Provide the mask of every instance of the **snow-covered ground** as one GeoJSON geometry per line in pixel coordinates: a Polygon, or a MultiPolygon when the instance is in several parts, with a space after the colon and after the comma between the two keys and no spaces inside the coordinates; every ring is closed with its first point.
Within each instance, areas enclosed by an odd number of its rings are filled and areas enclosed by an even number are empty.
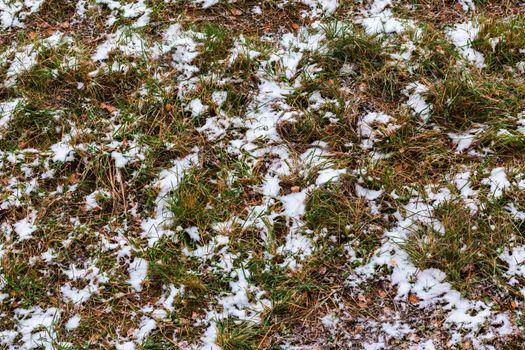
{"type": "Polygon", "coordinates": [[[494,35],[475,0],[436,5],[414,1],[279,0],[268,2],[204,0],[188,1],[80,0],[64,6],[47,0],[0,1],[0,347],[8,349],[292,349],[500,349],[505,344],[522,344],[525,289],[525,117],[524,94],[525,40],[525,19],[488,11],[498,21],[516,23],[509,31],[494,35]],[[497,58],[499,50],[508,50],[508,56],[497,58]],[[440,18],[431,11],[454,14],[440,18]]]}

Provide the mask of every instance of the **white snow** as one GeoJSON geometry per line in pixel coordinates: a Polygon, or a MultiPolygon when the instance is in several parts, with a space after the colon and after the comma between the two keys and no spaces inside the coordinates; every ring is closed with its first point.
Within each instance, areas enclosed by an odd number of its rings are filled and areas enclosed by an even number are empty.
{"type": "Polygon", "coordinates": [[[358,133],[362,140],[361,145],[362,149],[372,149],[375,142],[377,142],[383,135],[387,135],[395,131],[400,126],[393,124],[393,118],[390,116],[381,112],[369,112],[359,119],[357,123],[358,133]]]}
{"type": "Polygon", "coordinates": [[[80,324],[81,316],[77,315],[72,316],[67,322],[65,325],[65,329],[69,331],[75,330],[80,324]]]}
{"type": "Polygon", "coordinates": [[[11,101],[0,102],[0,129],[6,127],[8,123],[17,109],[22,104],[24,100],[21,98],[16,98],[18,99],[9,100],[11,101]]]}
{"type": "Polygon", "coordinates": [[[136,292],[142,292],[142,282],[146,279],[148,272],[148,261],[144,259],[140,258],[134,258],[130,263],[128,270],[129,278],[128,282],[136,292]]]}
{"type": "Polygon", "coordinates": [[[404,91],[404,93],[408,98],[407,104],[414,112],[417,115],[421,118],[423,122],[427,122],[430,116],[432,109],[432,107],[427,103],[422,95],[426,93],[429,90],[426,86],[419,82],[414,82],[416,83],[409,84],[404,91]]]}
{"type": "Polygon", "coordinates": [[[511,184],[510,183],[507,178],[504,167],[497,167],[492,170],[489,177],[482,180],[482,183],[490,186],[490,195],[494,197],[494,198],[498,198],[502,196],[505,189],[509,188],[511,184]]]}
{"type": "Polygon", "coordinates": [[[472,48],[472,43],[476,38],[479,32],[479,28],[478,23],[472,21],[468,21],[463,23],[457,24],[447,30],[447,34],[457,48],[460,54],[468,61],[480,68],[484,68],[486,66],[483,54],[479,52],[472,48]]]}
{"type": "Polygon", "coordinates": [[[32,233],[36,231],[37,230],[37,226],[35,224],[36,216],[36,212],[32,212],[25,218],[20,220],[14,224],[14,228],[15,232],[18,236],[20,241],[25,240],[31,238],[32,233]]]}

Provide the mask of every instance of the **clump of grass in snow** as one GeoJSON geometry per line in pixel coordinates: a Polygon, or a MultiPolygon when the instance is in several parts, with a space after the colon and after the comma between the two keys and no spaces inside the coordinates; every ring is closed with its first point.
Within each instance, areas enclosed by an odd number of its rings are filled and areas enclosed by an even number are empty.
{"type": "Polygon", "coordinates": [[[32,148],[45,150],[51,145],[59,141],[62,137],[62,133],[67,131],[69,128],[64,122],[62,113],[56,110],[43,108],[42,106],[26,103],[16,111],[16,115],[10,120],[0,140],[0,149],[13,151],[20,148],[32,148]]]}
{"type": "Polygon", "coordinates": [[[368,226],[375,221],[367,208],[366,201],[362,198],[357,197],[354,193],[355,189],[355,185],[352,181],[344,180],[340,183],[329,184],[324,187],[314,191],[309,197],[307,202],[305,218],[308,227],[318,232],[323,229],[327,230],[328,234],[336,236],[339,244],[344,244],[350,242],[357,253],[358,257],[365,258],[377,247],[381,233],[368,230],[368,226]]]}
{"type": "Polygon", "coordinates": [[[225,320],[218,323],[218,339],[217,343],[225,350],[247,350],[258,349],[265,331],[264,327],[252,325],[248,322],[238,323],[231,320],[225,320]]]}
{"type": "Polygon", "coordinates": [[[220,26],[213,23],[202,23],[195,26],[194,30],[200,34],[196,37],[196,41],[202,44],[200,49],[201,53],[198,58],[199,63],[197,63],[203,73],[212,71],[215,66],[220,65],[224,65],[225,61],[229,54],[232,43],[231,38],[227,30],[224,26],[220,26]]]}
{"type": "Polygon", "coordinates": [[[510,128],[505,124],[498,124],[493,128],[483,133],[480,137],[480,143],[488,147],[502,157],[509,156],[514,156],[518,158],[521,158],[525,149],[525,135],[510,128]]]}
{"type": "Polygon", "coordinates": [[[480,32],[472,44],[475,49],[483,53],[488,69],[498,71],[502,71],[507,67],[515,68],[518,63],[525,61],[525,17],[521,15],[508,19],[498,19],[488,18],[482,23],[480,32]]]}
{"type": "Polygon", "coordinates": [[[407,251],[415,265],[422,269],[431,268],[436,268],[445,272],[450,283],[461,292],[471,297],[479,299],[496,292],[501,289],[507,289],[507,291],[516,292],[502,280],[503,263],[498,259],[502,249],[508,244],[509,239],[514,239],[517,244],[525,239],[500,201],[490,202],[478,213],[473,214],[461,202],[448,202],[440,206],[435,213],[436,218],[443,224],[444,232],[437,232],[430,229],[417,231],[403,244],[403,248],[407,251]]]}
{"type": "Polygon", "coordinates": [[[437,121],[460,128],[467,128],[474,122],[482,123],[495,121],[499,118],[517,114],[525,108],[525,86],[519,81],[508,79],[503,80],[493,76],[487,76],[466,72],[459,76],[448,76],[444,79],[433,84],[426,95],[428,102],[433,105],[432,118],[437,121]]]}
{"type": "Polygon", "coordinates": [[[416,46],[412,59],[414,63],[410,68],[416,76],[421,79],[433,81],[438,79],[442,79],[449,75],[455,74],[454,72],[456,63],[459,58],[458,52],[454,45],[447,39],[444,33],[433,24],[429,23],[424,23],[420,33],[415,40],[416,46]]]}
{"type": "Polygon", "coordinates": [[[362,28],[340,21],[333,21],[323,27],[326,38],[326,52],[320,57],[315,58],[324,69],[324,74],[329,74],[330,78],[339,80],[342,74],[356,79],[356,85],[362,89],[366,86],[367,93],[374,97],[384,99],[389,102],[393,102],[399,99],[401,91],[407,83],[408,74],[391,60],[389,54],[394,45],[385,46],[384,41],[381,37],[367,34],[362,28]]]}
{"type": "Polygon", "coordinates": [[[197,170],[186,176],[171,198],[171,210],[174,216],[174,227],[180,226],[184,228],[197,227],[203,232],[211,228],[211,224],[227,221],[235,216],[244,214],[244,207],[250,198],[249,181],[256,180],[248,178],[235,179],[229,178],[230,174],[226,172],[222,173],[216,173],[211,168],[207,171],[197,170]],[[216,178],[212,177],[214,173],[220,175],[216,178]]]}
{"type": "Polygon", "coordinates": [[[339,21],[334,21],[324,26],[323,29],[325,33],[327,42],[327,53],[321,57],[322,63],[326,68],[325,72],[331,72],[336,75],[345,64],[351,65],[358,74],[362,74],[369,70],[378,71],[385,65],[387,58],[385,50],[379,37],[366,34],[363,29],[348,23],[339,21]]]}

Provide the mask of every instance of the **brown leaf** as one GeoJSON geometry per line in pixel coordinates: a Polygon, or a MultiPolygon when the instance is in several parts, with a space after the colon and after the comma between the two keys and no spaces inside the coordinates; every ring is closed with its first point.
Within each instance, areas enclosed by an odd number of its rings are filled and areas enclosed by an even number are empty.
{"type": "Polygon", "coordinates": [[[78,183],[79,179],[79,175],[78,173],[74,173],[69,176],[69,178],[70,184],[74,184],[78,183]]]}
{"type": "Polygon", "coordinates": [[[60,25],[60,26],[62,29],[66,29],[70,27],[70,23],[66,21],[64,23],[63,21],[60,25]]]}
{"type": "Polygon", "coordinates": [[[414,294],[410,293],[408,297],[409,302],[413,305],[417,305],[419,301],[418,300],[417,296],[414,294]]]}
{"type": "Polygon", "coordinates": [[[109,104],[103,102],[100,104],[100,108],[101,108],[109,112],[109,113],[113,113],[117,111],[117,108],[109,104]]]}
{"type": "Polygon", "coordinates": [[[128,337],[130,337],[134,334],[135,330],[134,328],[129,328],[126,333],[128,337]]]}
{"type": "Polygon", "coordinates": [[[367,299],[364,295],[360,294],[357,297],[358,301],[357,305],[361,308],[366,308],[368,305],[368,301],[367,299]]]}
{"type": "Polygon", "coordinates": [[[232,8],[230,11],[233,16],[238,16],[242,15],[242,11],[238,9],[232,8]]]}
{"type": "Polygon", "coordinates": [[[291,190],[293,193],[297,193],[300,192],[301,188],[298,186],[293,186],[292,185],[291,190]]]}
{"type": "Polygon", "coordinates": [[[299,24],[295,23],[291,23],[291,25],[292,29],[297,30],[300,28],[299,24]]]}
{"type": "Polygon", "coordinates": [[[173,109],[174,108],[172,104],[168,103],[165,105],[165,110],[168,111],[172,111],[173,109]]]}

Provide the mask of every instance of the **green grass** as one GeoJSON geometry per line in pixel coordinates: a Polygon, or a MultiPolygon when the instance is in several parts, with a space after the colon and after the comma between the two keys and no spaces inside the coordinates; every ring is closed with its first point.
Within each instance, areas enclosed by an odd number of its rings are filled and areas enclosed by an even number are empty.
{"type": "Polygon", "coordinates": [[[525,108],[525,89],[523,84],[517,80],[507,79],[503,80],[497,77],[464,73],[460,76],[448,76],[444,79],[433,84],[426,96],[428,100],[433,106],[432,119],[461,129],[468,128],[473,122],[484,123],[490,123],[511,115],[515,115],[525,108]]]}
{"type": "MultiPolygon", "coordinates": [[[[387,268],[379,267],[370,282],[354,287],[356,268],[365,264],[405,213],[404,206],[417,198],[424,199],[429,189],[446,188],[458,194],[452,180],[459,171],[471,170],[472,189],[479,190],[480,210],[473,214],[456,198],[436,208],[433,214],[444,226],[444,234],[420,227],[401,245],[418,269],[436,268],[445,272],[447,282],[473,301],[490,301],[493,311],[511,311],[512,322],[524,322],[517,312],[523,310],[522,279],[513,287],[504,273],[508,267],[498,258],[503,248],[525,244],[524,223],[512,219],[505,208],[510,202],[523,211],[525,197],[515,185],[523,172],[524,136],[517,132],[516,118],[525,108],[524,77],[514,74],[525,44],[522,16],[504,18],[506,2],[477,0],[478,12],[468,13],[456,9],[457,1],[407,0],[391,4],[395,17],[413,20],[417,29],[398,34],[368,35],[356,19],[371,2],[344,1],[333,16],[308,19],[302,13],[311,9],[306,4],[248,0],[220,3],[205,10],[190,1],[167,2],[145,1],[152,12],[148,27],[129,29],[135,19],[120,18],[108,28],[104,25],[112,12],[106,4],[89,6],[86,20],[72,20],[75,5],[45,0],[39,13],[27,19],[27,27],[7,32],[0,40],[0,53],[15,42],[40,48],[36,65],[20,76],[14,88],[0,87],[1,101],[22,97],[25,102],[2,131],[0,142],[0,204],[2,257],[0,275],[1,292],[8,295],[1,303],[0,330],[15,328],[15,309],[61,305],[64,314],[57,327],[58,340],[72,343],[72,349],[110,348],[114,339],[132,338],[143,316],[154,317],[143,307],[163,308],[158,302],[170,284],[182,289],[165,319],[157,319],[157,328],[137,347],[141,349],[175,349],[197,344],[205,331],[207,312],[222,311],[221,298],[231,295],[232,271],[241,268],[248,273],[248,302],[256,302],[256,290],[273,305],[260,313],[260,324],[229,317],[217,321],[217,343],[224,349],[278,349],[284,340],[307,345],[312,332],[320,346],[343,348],[350,337],[376,334],[359,328],[363,320],[385,321],[395,309],[397,318],[414,328],[414,335],[400,339],[384,338],[388,346],[409,348],[416,337],[422,340],[448,331],[442,325],[447,309],[429,313],[396,299],[397,285],[393,285],[387,268]],[[193,63],[200,69],[191,80],[182,79],[172,60],[173,51],[154,60],[147,52],[130,57],[114,49],[106,63],[93,63],[89,55],[117,28],[128,25],[123,40],[135,34],[151,45],[159,41],[164,29],[175,23],[194,34],[199,53],[193,63]],[[232,151],[231,145],[246,142],[246,115],[265,80],[291,87],[281,101],[260,107],[282,113],[293,112],[295,120],[276,123],[281,141],[256,140],[257,153],[232,151]],[[141,222],[156,215],[159,173],[198,148],[199,161],[168,196],[172,233],[152,245],[143,234],[141,222]],[[65,302],[59,288],[67,282],[61,270],[93,264],[109,277],[82,307],[65,302]],[[271,56],[286,50],[278,45],[283,33],[304,33],[302,26],[325,35],[320,51],[304,51],[295,76],[285,77],[285,65],[271,56]],[[451,24],[477,18],[480,12],[481,31],[473,46],[484,55],[488,66],[482,70],[467,64],[444,32],[451,24]],[[362,148],[357,122],[368,112],[386,112],[399,128],[376,141],[372,152],[362,148]],[[334,168],[348,170],[339,180],[313,188],[319,168],[298,157],[318,140],[326,142],[326,158],[334,168]],[[297,267],[284,266],[289,254],[278,254],[295,224],[312,245],[312,255],[297,260],[297,267]],[[428,124],[413,115],[403,90],[416,80],[430,89],[424,97],[433,109],[428,124]],[[139,294],[130,289],[126,252],[148,260],[148,274],[139,294]],[[490,197],[483,181],[493,168],[504,166],[512,185],[499,200],[490,197]],[[280,197],[296,191],[308,188],[305,213],[301,218],[286,218],[280,197]],[[51,163],[50,146],[74,129],[75,161],[51,163]],[[18,243],[11,227],[30,210],[38,210],[38,229],[30,240],[18,243]],[[118,170],[111,155],[111,141],[119,142],[118,151],[140,146],[146,158],[118,170]],[[460,133],[478,124],[485,124],[469,152],[457,153],[448,133],[460,133]],[[197,129],[212,118],[231,122],[220,139],[212,140],[197,129]],[[58,30],[72,37],[73,43],[45,50],[39,40],[58,30]],[[321,318],[332,311],[347,318],[334,335],[323,328],[321,318]],[[109,190],[112,198],[99,198],[100,210],[85,211],[85,196],[96,190],[109,190]],[[261,53],[253,59],[242,53],[230,62],[230,52],[242,33],[247,47],[261,53]],[[220,233],[230,240],[203,258],[191,254],[196,248],[209,246],[220,233]],[[263,197],[262,188],[266,176],[279,178],[280,189],[276,198],[263,197]],[[384,191],[373,204],[356,194],[357,183],[368,189],[384,191]],[[187,105],[198,97],[208,108],[201,116],[193,117],[187,105]],[[79,329],[69,332],[64,329],[65,321],[75,313],[83,317],[79,329]],[[407,62],[392,57],[411,44],[416,46],[407,62]],[[263,210],[258,223],[242,224],[255,208],[263,210]],[[222,107],[213,102],[212,93],[220,91],[228,93],[222,107]],[[51,264],[38,257],[49,248],[56,250],[51,264]],[[312,95],[319,93],[328,103],[314,109],[312,95]],[[36,148],[39,153],[9,154],[23,148],[36,148]],[[196,227],[200,237],[194,240],[184,229],[196,227]],[[129,66],[125,73],[112,68],[113,62],[129,66]],[[31,179],[36,180],[35,191],[25,190],[31,179]],[[257,4],[265,11],[261,16],[251,11],[257,4]],[[215,225],[239,218],[225,228],[215,225]],[[501,38],[493,51],[490,39],[501,38]],[[71,57],[79,62],[74,66],[65,65],[71,57]],[[42,176],[51,168],[53,177],[42,176]]],[[[507,342],[518,348],[520,334],[507,342]]],[[[0,81],[4,78],[7,64],[0,68],[0,81]]],[[[74,286],[83,287],[88,281],[74,281],[74,286]]],[[[491,330],[489,322],[478,334],[491,330]]],[[[497,338],[493,347],[505,348],[497,338]]]]}
{"type": "Polygon", "coordinates": [[[519,62],[525,61],[525,53],[521,52],[525,46],[525,19],[521,14],[519,16],[501,20],[497,20],[489,18],[482,22],[481,30],[476,39],[472,44],[475,49],[483,53],[488,69],[496,71],[504,71],[506,67],[515,68],[519,62]]]}
{"type": "Polygon", "coordinates": [[[305,218],[307,226],[316,232],[326,229],[328,234],[337,237],[337,244],[351,243],[356,252],[358,257],[366,259],[377,247],[381,236],[381,232],[374,232],[367,229],[374,219],[367,209],[365,200],[354,195],[355,182],[345,179],[340,183],[328,184],[323,188],[316,190],[309,196],[307,204],[305,218]]]}
{"type": "Polygon", "coordinates": [[[519,223],[514,222],[503,208],[504,203],[497,201],[486,205],[479,213],[473,214],[459,202],[448,202],[439,207],[435,213],[436,218],[443,224],[445,232],[441,233],[428,229],[423,229],[413,234],[403,246],[410,256],[413,262],[421,269],[436,268],[445,272],[449,282],[458,290],[471,298],[479,299],[495,293],[502,289],[512,293],[517,293],[514,289],[501,280],[501,276],[504,269],[503,263],[499,259],[502,248],[508,244],[508,240],[512,237],[516,243],[521,242],[525,239],[519,223]]]}

